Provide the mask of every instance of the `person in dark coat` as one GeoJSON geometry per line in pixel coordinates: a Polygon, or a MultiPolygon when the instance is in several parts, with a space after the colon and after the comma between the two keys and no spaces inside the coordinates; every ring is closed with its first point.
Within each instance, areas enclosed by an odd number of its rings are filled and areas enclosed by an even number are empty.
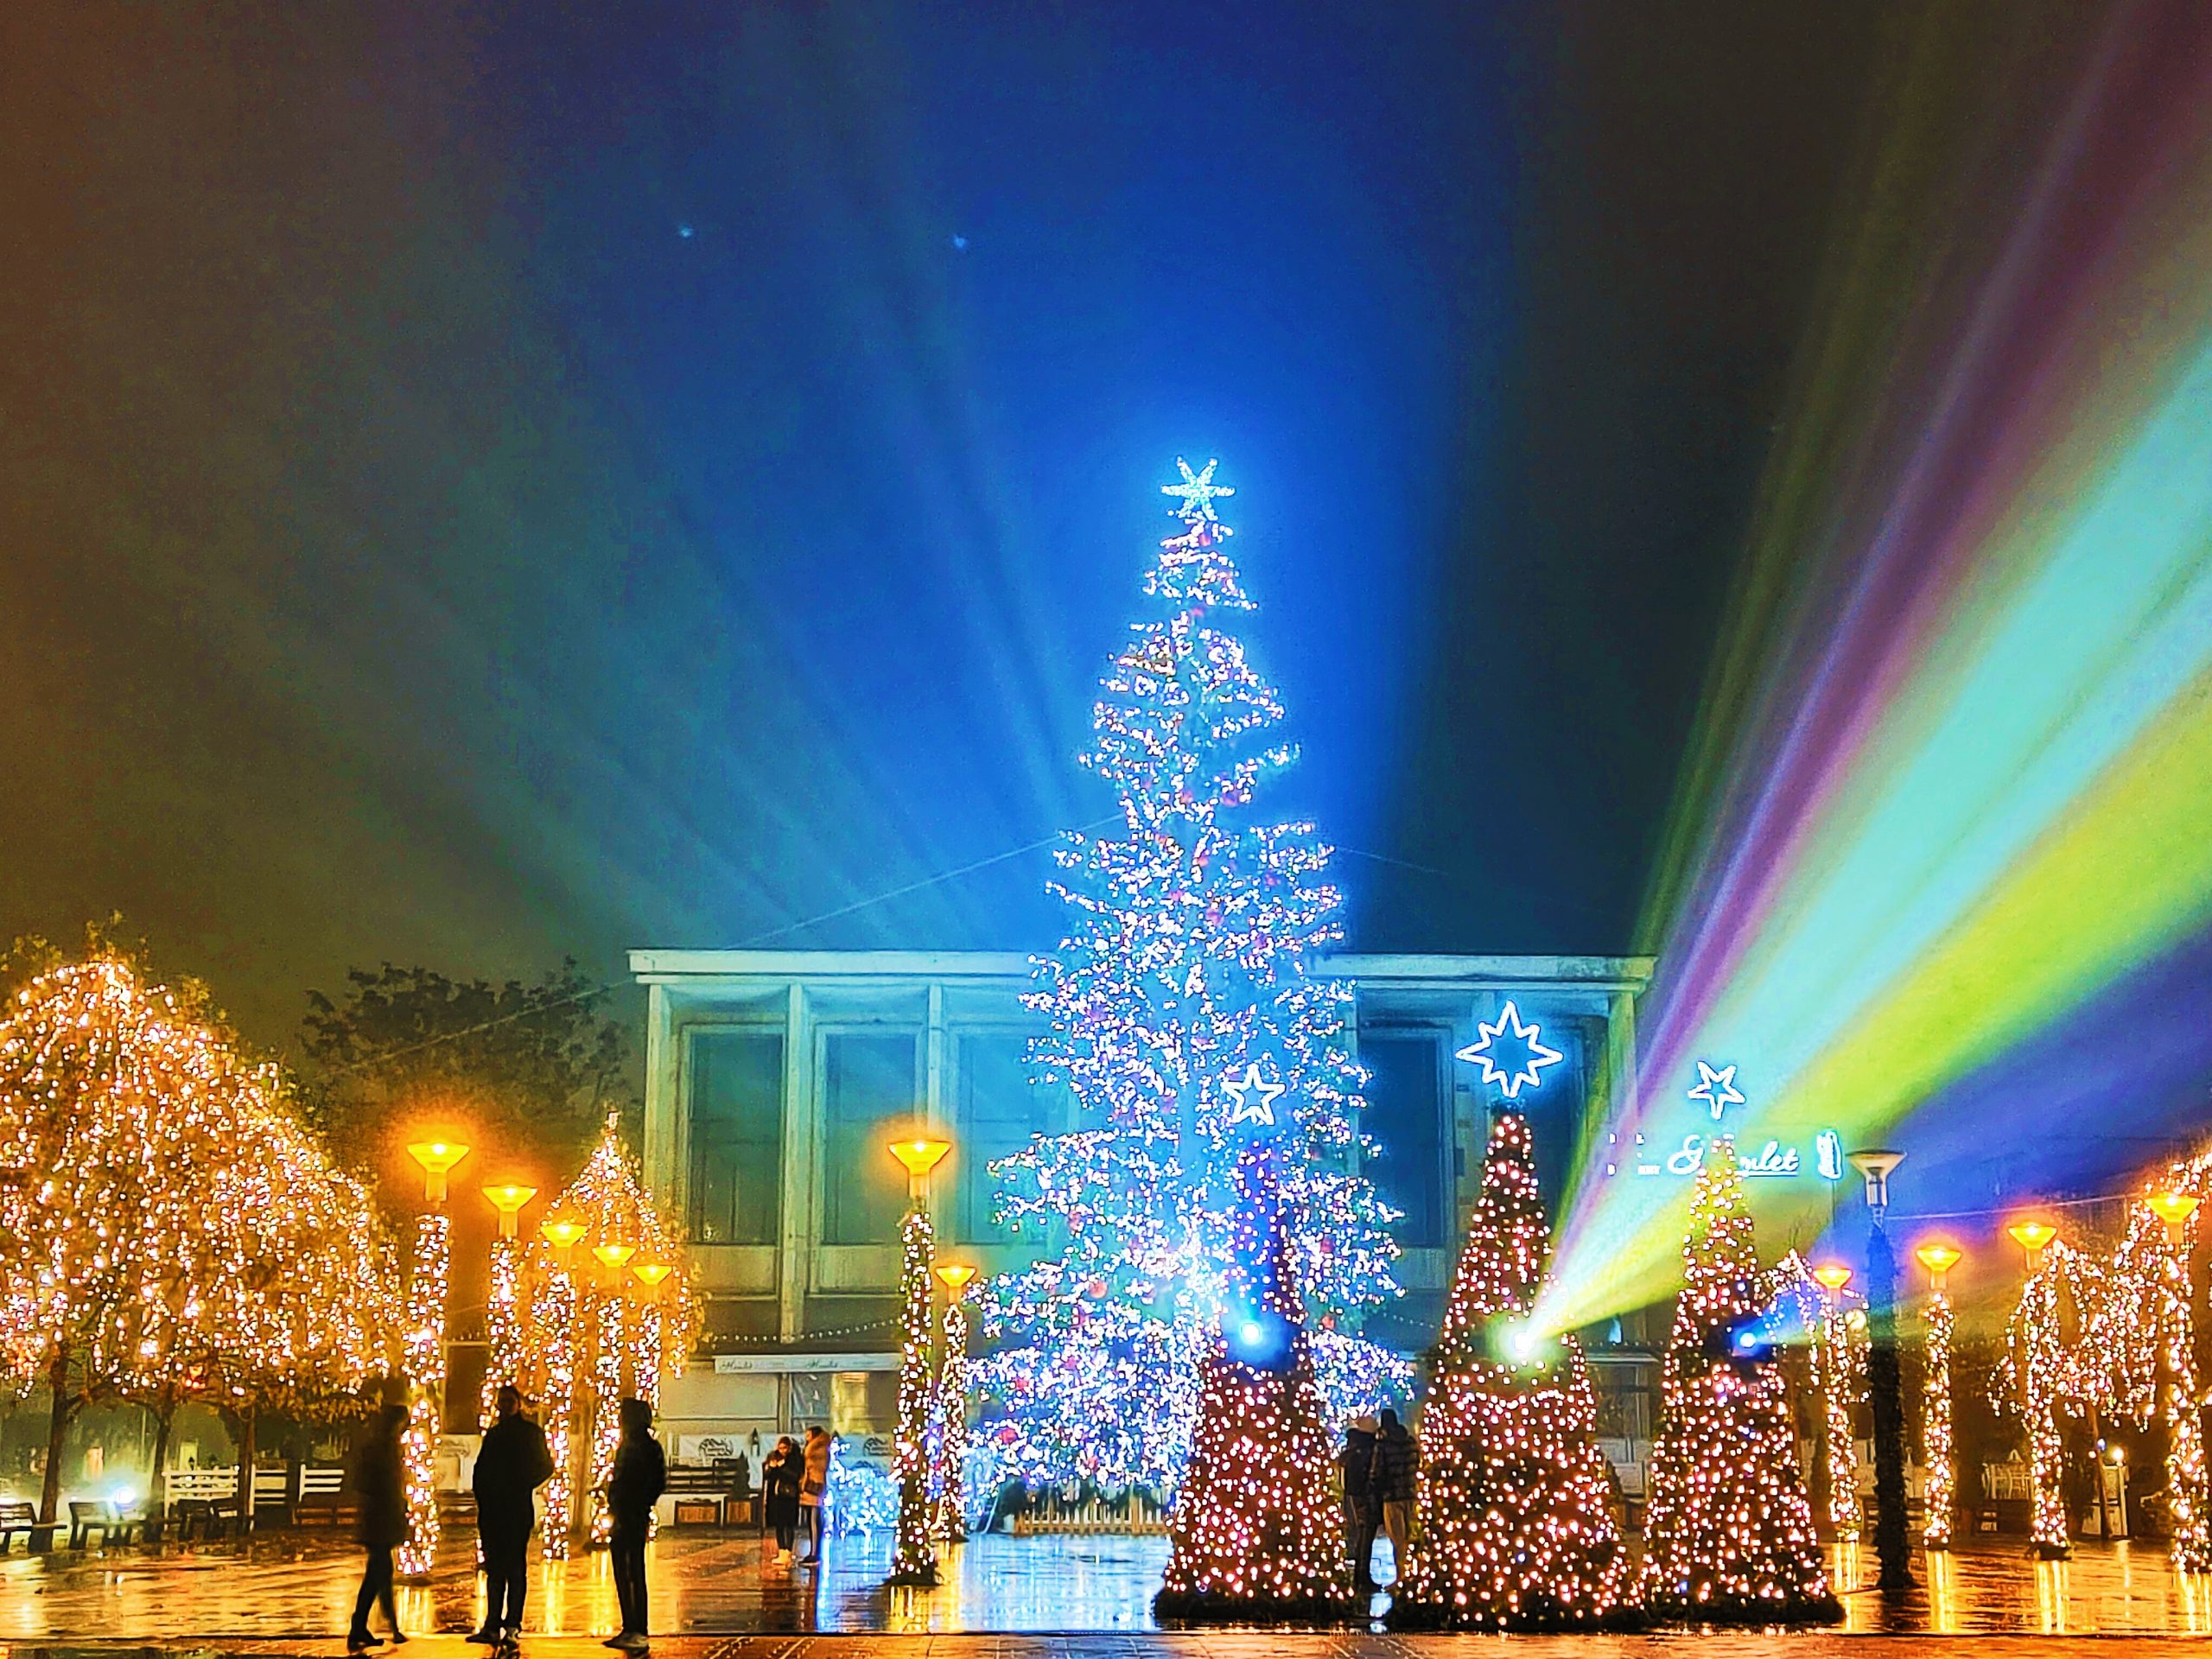
{"type": "Polygon", "coordinates": [[[644,1555],[655,1506],[666,1487],[665,1460],[662,1447],[652,1433],[652,1408],[642,1400],[626,1397],[620,1404],[621,1434],[606,1492],[611,1522],[609,1555],[622,1621],[622,1630],[605,1645],[642,1653],[648,1646],[648,1609],[644,1555]]]}
{"type": "Polygon", "coordinates": [[[1395,1579],[1402,1579],[1406,1573],[1419,1459],[1417,1442],[1401,1422],[1394,1409],[1385,1408],[1381,1412],[1370,1477],[1371,1497],[1380,1510],[1382,1529],[1393,1546],[1395,1579]]]}
{"type": "Polygon", "coordinates": [[[522,1395],[513,1385],[504,1385],[496,1393],[497,1421],[485,1433],[472,1476],[487,1598],[484,1625],[468,1639],[477,1643],[497,1645],[520,1635],[526,1590],[526,1548],[535,1519],[534,1492],[553,1472],[553,1462],[543,1429],[522,1412],[522,1395]]]}
{"type": "Polygon", "coordinates": [[[762,1495],[765,1523],[773,1529],[777,1548],[776,1564],[787,1566],[791,1562],[793,1543],[799,1516],[799,1491],[805,1460],[794,1440],[788,1435],[779,1438],[762,1465],[762,1495]]]}
{"type": "Polygon", "coordinates": [[[1339,1460],[1342,1475],[1347,1548],[1352,1566],[1355,1593],[1372,1597],[1377,1587],[1370,1573],[1372,1548],[1381,1516],[1373,1497],[1372,1473],[1377,1426],[1375,1417],[1364,1415],[1353,1419],[1346,1431],[1345,1446],[1339,1460]]]}
{"type": "Polygon", "coordinates": [[[395,1605],[393,1551],[406,1541],[409,1529],[404,1481],[401,1436],[409,1414],[405,1406],[391,1402],[379,1409],[354,1452],[348,1478],[359,1513],[357,1538],[365,1551],[365,1567],[347,1637],[348,1652],[359,1652],[377,1644],[367,1622],[372,1605],[380,1605],[396,1645],[407,1639],[398,1628],[395,1605]]]}

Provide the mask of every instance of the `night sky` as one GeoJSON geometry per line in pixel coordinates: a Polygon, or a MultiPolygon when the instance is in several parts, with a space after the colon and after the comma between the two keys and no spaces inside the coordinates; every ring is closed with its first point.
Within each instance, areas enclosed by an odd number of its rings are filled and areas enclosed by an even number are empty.
{"type": "Polygon", "coordinates": [[[1131,614],[1176,455],[1219,456],[1258,613],[1247,637],[1285,695],[1305,759],[1273,798],[1341,842],[1355,944],[1485,952],[1629,949],[1853,149],[1895,31],[1878,6],[655,5],[106,9],[29,3],[0,16],[0,618],[1,931],[66,934],[113,910],[273,1044],[348,963],[420,963],[460,975],[533,973],[566,951],[611,976],[626,946],[791,944],[1046,947],[1056,924],[1037,852],[825,925],[791,925],[1099,817],[1109,802],[1077,768],[1093,680],[1131,614]]]}

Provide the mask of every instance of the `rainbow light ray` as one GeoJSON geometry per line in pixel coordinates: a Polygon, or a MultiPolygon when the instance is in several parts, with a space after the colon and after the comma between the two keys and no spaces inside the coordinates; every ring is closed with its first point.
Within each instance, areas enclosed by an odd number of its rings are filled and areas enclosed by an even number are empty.
{"type": "MultiPolygon", "coordinates": [[[[2198,945],[2212,911],[2212,16],[2152,5],[2126,28],[2084,29],[2062,116],[2044,122],[2032,176],[2007,190],[1968,170],[1921,220],[1929,250],[1983,249],[1971,276],[1926,257],[1847,257],[1789,429],[1809,434],[1778,455],[1736,622],[1707,696],[1708,730],[1686,783],[1646,927],[1662,944],[1637,1089],[1592,1117],[1592,1138],[1665,1124],[1698,1054],[1738,1063],[1751,1103],[1734,1127],[1742,1142],[1805,1141],[1823,1126],[1871,1141],[1916,1111],[1937,1136],[1944,1100],[1974,1098],[1975,1079],[2125,977],[2198,945]],[[1968,199],[1990,200],[2004,228],[1978,242],[1951,222],[1968,199]],[[1847,345],[1872,350],[1875,366],[1847,372],[1847,345]]],[[[1686,1190],[1671,1182],[1603,1178],[1586,1154],[1541,1321],[1566,1329],[1671,1291],[1686,1190]]],[[[1897,236],[1907,168],[1893,146],[1926,139],[1926,122],[1899,118],[1871,168],[1866,236],[1897,236]]],[[[2114,1114],[2138,1103],[2107,1058],[2100,1099],[2114,1114]]],[[[2070,1085],[2056,1077],[2041,1088],[2048,1107],[2070,1085]]],[[[1762,1184],[1758,1198],[1787,1204],[1782,1184],[1762,1184]]]]}

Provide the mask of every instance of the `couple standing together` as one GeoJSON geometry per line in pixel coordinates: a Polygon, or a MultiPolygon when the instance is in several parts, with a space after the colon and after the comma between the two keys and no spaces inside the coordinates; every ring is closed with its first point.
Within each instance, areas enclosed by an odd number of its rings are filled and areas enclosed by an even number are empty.
{"type": "Polygon", "coordinates": [[[791,1564],[793,1539],[804,1516],[809,1533],[809,1551],[798,1558],[800,1564],[817,1564],[821,1554],[827,1506],[825,1497],[834,1437],[817,1425],[807,1428],[803,1448],[788,1435],[780,1437],[762,1465],[763,1522],[775,1532],[777,1566],[791,1564]]]}
{"type": "MultiPolygon", "coordinates": [[[[485,1624],[468,1638],[480,1644],[512,1648],[520,1635],[527,1580],[526,1548],[535,1522],[535,1491],[553,1473],[554,1465],[543,1429],[522,1413],[522,1395],[510,1384],[496,1394],[498,1421],[484,1433],[473,1478],[486,1593],[485,1624]]],[[[609,1561],[621,1616],[621,1630],[604,1644],[633,1653],[646,1650],[649,1621],[644,1554],[655,1505],[665,1489],[665,1459],[652,1431],[652,1408],[633,1397],[620,1402],[621,1434],[605,1492],[611,1524],[609,1561]]],[[[355,1457],[352,1482],[359,1509],[359,1536],[367,1557],[347,1638],[348,1652],[358,1653],[377,1644],[367,1623],[372,1609],[380,1605],[396,1645],[407,1640],[398,1628],[393,1592],[393,1553],[409,1535],[401,1438],[409,1414],[403,1405],[383,1407],[355,1457]]]]}
{"type": "Polygon", "coordinates": [[[1377,1418],[1361,1415],[1347,1427],[1345,1446],[1340,1457],[1348,1542],[1357,1595],[1370,1596],[1378,1590],[1371,1572],[1372,1549],[1379,1527],[1389,1539],[1394,1553],[1394,1580],[1405,1575],[1419,1461],[1418,1445],[1392,1409],[1385,1408],[1377,1418]]]}

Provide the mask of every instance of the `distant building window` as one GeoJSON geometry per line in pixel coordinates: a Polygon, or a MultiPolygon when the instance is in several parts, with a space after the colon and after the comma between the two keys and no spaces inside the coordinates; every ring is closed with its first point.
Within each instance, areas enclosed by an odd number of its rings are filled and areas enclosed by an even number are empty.
{"type": "Polygon", "coordinates": [[[835,1245],[894,1243],[905,1207],[905,1178],[887,1149],[887,1128],[894,1122],[911,1122],[922,1099],[918,1071],[919,1033],[910,1032],[890,1034],[832,1032],[824,1037],[823,1170],[823,1243],[835,1245]]]}
{"type": "Polygon", "coordinates": [[[702,1243],[775,1243],[780,1222],[785,1042],[782,1032],[696,1030],[690,1037],[690,1196],[691,1236],[702,1243]]]}
{"type": "Polygon", "coordinates": [[[1370,1074],[1362,1127],[1381,1148],[1366,1170],[1383,1198],[1404,1214],[1393,1230],[1401,1245],[1411,1249],[1446,1248],[1453,1230],[1450,1097],[1444,1060],[1447,1033],[1361,1029],[1358,1057],[1370,1074]]]}
{"type": "Polygon", "coordinates": [[[997,1184],[988,1170],[992,1160],[1026,1148],[1036,1134],[1057,1134],[1061,1128],[1058,1093],[1031,1085],[1027,1058],[1028,1038],[1021,1033],[963,1033],[957,1041],[957,1204],[954,1230],[959,1241],[981,1243],[1044,1243],[1044,1236],[1033,1221],[1020,1234],[993,1220],[997,1184]]]}

